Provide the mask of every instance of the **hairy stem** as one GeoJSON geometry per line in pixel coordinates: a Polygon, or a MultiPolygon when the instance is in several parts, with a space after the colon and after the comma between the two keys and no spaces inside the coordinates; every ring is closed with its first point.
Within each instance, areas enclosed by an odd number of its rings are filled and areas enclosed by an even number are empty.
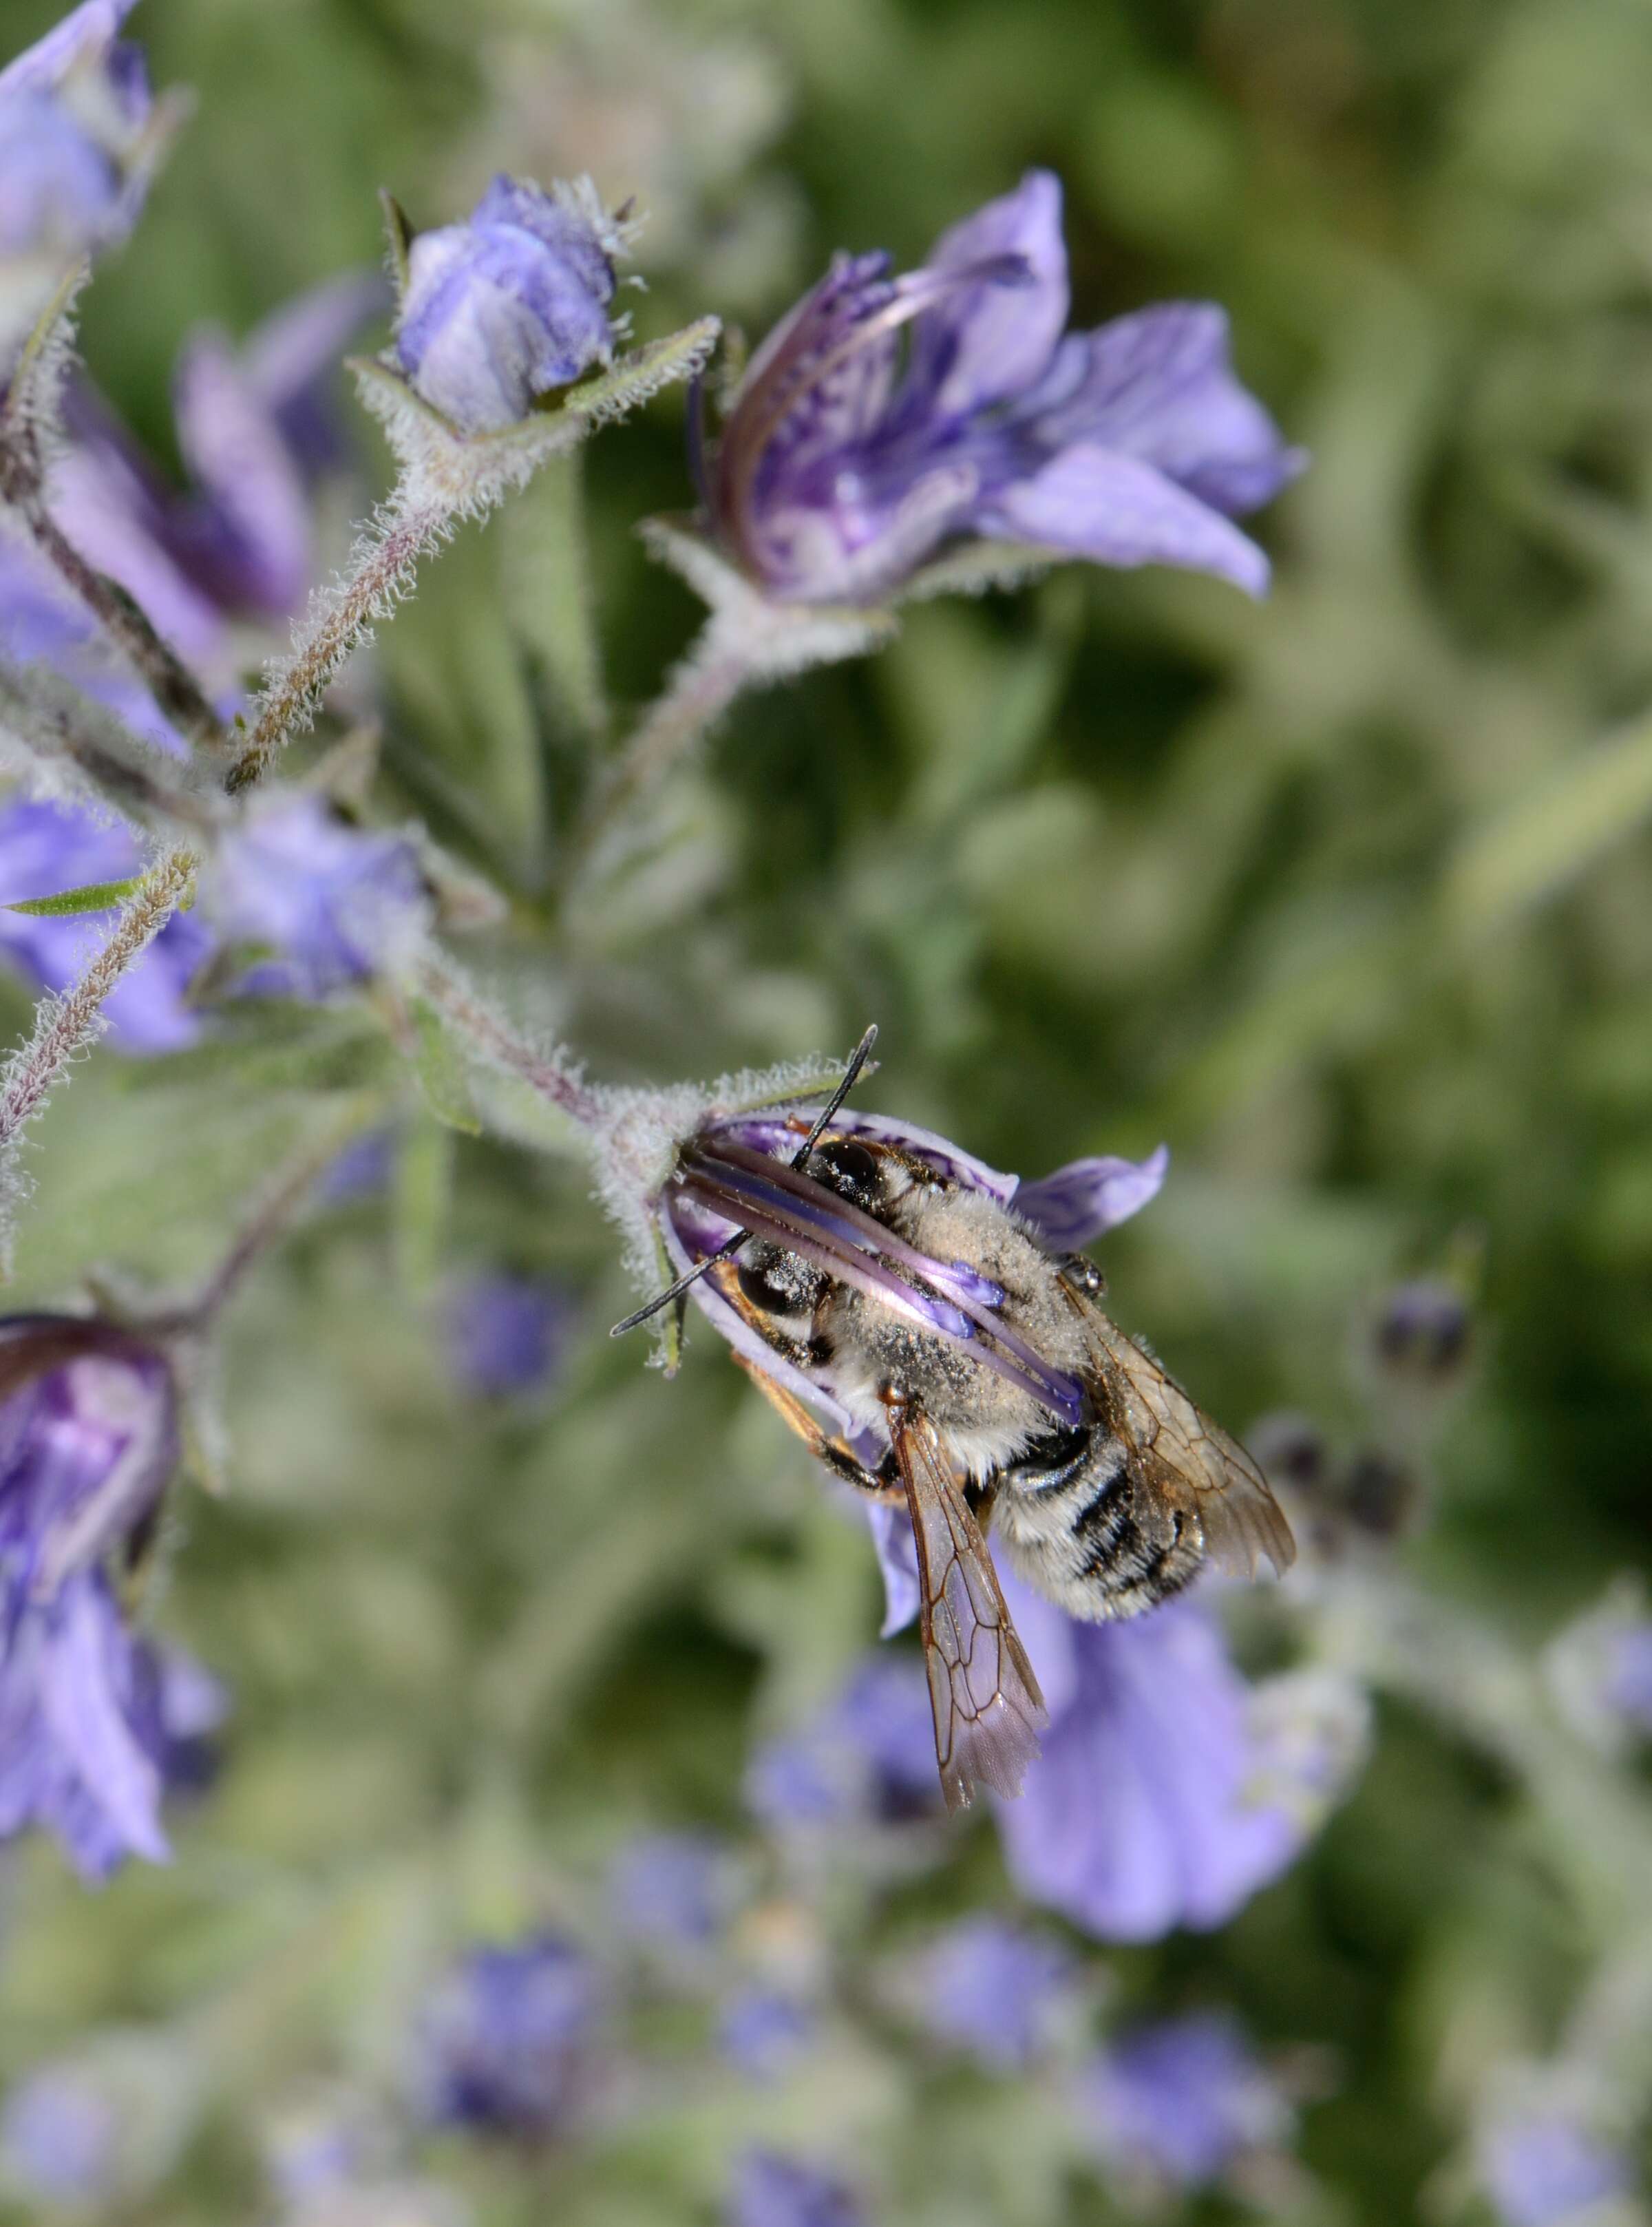
{"type": "Polygon", "coordinates": [[[358,551],[356,566],[342,588],[317,591],[288,660],[274,667],[253,709],[252,727],[226,776],[226,788],[233,796],[258,782],[287,743],[311,723],[326,687],[352,651],[370,637],[374,621],[386,616],[405,593],[420,556],[452,530],[450,513],[432,504],[392,507],[358,551]]]}
{"type": "Polygon", "coordinates": [[[584,1128],[593,1131],[602,1126],[602,1107],[597,1095],[585,1085],[559,1049],[543,1053],[527,1043],[481,996],[445,955],[426,960],[418,977],[419,993],[457,1029],[484,1059],[520,1078],[584,1128]]]}
{"type": "Polygon", "coordinates": [[[586,858],[612,826],[658,786],[724,713],[759,670],[747,649],[711,620],[690,653],[673,671],[663,691],[646,710],[601,782],[577,840],[577,857],[586,858]]]}
{"type": "Polygon", "coordinates": [[[14,429],[0,440],[0,494],[17,514],[38,549],[144,682],[162,714],[192,745],[221,750],[226,742],[226,728],[197,680],[125,590],[89,564],[64,533],[48,507],[35,442],[22,429],[14,429]]]}
{"type": "Polygon", "coordinates": [[[12,1056],[0,1081],[0,1166],[13,1159],[22,1130],[43,1105],[54,1080],[71,1059],[102,1031],[104,999],[165,924],[191,883],[197,866],[196,853],[181,845],[168,853],[148,874],[121,909],[103,947],[68,992],[41,999],[33,1033],[12,1056]]]}

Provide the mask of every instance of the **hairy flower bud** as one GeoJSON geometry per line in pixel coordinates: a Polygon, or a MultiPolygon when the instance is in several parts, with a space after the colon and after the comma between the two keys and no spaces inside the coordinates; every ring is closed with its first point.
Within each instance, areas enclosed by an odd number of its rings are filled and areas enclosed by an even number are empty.
{"type": "Polygon", "coordinates": [[[614,260],[622,251],[622,233],[587,181],[554,185],[551,192],[501,174],[494,178],[469,220],[417,236],[408,250],[407,281],[394,335],[397,361],[418,394],[467,436],[496,431],[525,418],[537,399],[612,361],[615,331],[608,313],[616,289],[614,260]]]}
{"type": "Polygon", "coordinates": [[[124,239],[136,218],[146,180],[142,157],[152,112],[143,51],[116,35],[135,0],[87,0],[0,73],[0,357],[9,358],[30,331],[62,275],[82,256],[124,239]]]}

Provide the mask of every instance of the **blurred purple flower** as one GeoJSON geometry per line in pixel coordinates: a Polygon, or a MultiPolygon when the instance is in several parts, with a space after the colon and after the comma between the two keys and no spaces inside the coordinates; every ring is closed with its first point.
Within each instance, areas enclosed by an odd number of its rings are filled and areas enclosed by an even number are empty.
{"type": "Polygon", "coordinates": [[[146,180],[141,157],[150,118],[150,95],[142,50],[117,35],[134,0],[88,0],[0,73],[0,354],[9,361],[49,302],[59,279],[80,258],[124,239],[140,207],[146,180]]]}
{"type": "Polygon", "coordinates": [[[1290,2133],[1291,2115],[1285,2100],[1250,2049],[1234,2019],[1207,2012],[1143,2026],[1099,2052],[1080,2079],[1080,2105],[1103,2158],[1128,2173],[1143,2172],[1185,2189],[1213,2183],[1245,2153],[1279,2144],[1290,2133]]]}
{"type": "Polygon", "coordinates": [[[8,2090],[0,2107],[0,2176],[19,2192],[54,2207],[91,2208],[108,2200],[117,2181],[121,2128],[118,2112],[107,2090],[72,2064],[48,2064],[27,2074],[8,2090]]]}
{"type": "Polygon", "coordinates": [[[273,955],[255,963],[236,981],[239,992],[319,1000],[360,984],[399,962],[418,944],[428,916],[426,895],[414,847],[401,836],[359,831],[338,820],[318,796],[291,792],[255,804],[243,823],[222,839],[203,890],[203,909],[224,941],[267,946],[273,955]]]}
{"type": "Polygon", "coordinates": [[[729,1856],[722,1844],[710,1835],[691,1830],[643,1835],[628,1843],[615,1859],[609,1874],[609,1900],[617,1925],[633,1944],[667,1953],[692,1955],[709,1947],[720,1935],[729,1912],[729,1856]]]}
{"type": "Polygon", "coordinates": [[[396,327],[397,359],[418,394],[467,435],[498,431],[525,418],[538,398],[611,361],[614,335],[608,312],[615,290],[614,258],[620,252],[621,234],[587,182],[554,185],[551,192],[502,174],[495,176],[467,221],[419,234],[409,249],[407,285],[396,327]]]}
{"type": "Polygon", "coordinates": [[[1294,1860],[1328,1798],[1321,1784],[1297,1784],[1291,1764],[1317,1783],[1328,1771],[1322,1745],[1292,1744],[1281,1731],[1264,1742],[1255,1720],[1253,1693],[1231,1662],[1219,1624],[1202,1602],[1179,1598],[1128,1622],[1077,1624],[1005,1571],[1003,1587],[1043,1688],[1052,1722],[1020,1800],[998,1807],[998,1828],[1010,1872],[1022,1891],[1102,1939],[1153,1940],[1180,1925],[1202,1930],[1220,1926],[1294,1860]]]}
{"type": "MultiPolygon", "coordinates": [[[[144,858],[131,830],[77,807],[15,797],[0,807],[0,905],[130,877],[143,871],[144,858]]],[[[160,1053],[177,1050],[195,1041],[201,1020],[188,1002],[188,987],[211,949],[211,936],[196,915],[175,912],[143,959],[125,974],[105,1003],[112,1043],[128,1053],[160,1053]]],[[[102,941],[114,918],[113,908],[98,914],[36,917],[0,909],[0,952],[42,988],[60,991],[73,979],[102,941]]]]}
{"type": "MultiPolygon", "coordinates": [[[[328,400],[342,347],[386,294],[380,278],[352,273],[328,283],[279,310],[236,351],[210,331],[195,335],[181,356],[174,395],[179,444],[193,483],[180,494],[162,477],[86,382],[72,383],[65,399],[66,444],[52,463],[48,502],[56,522],[85,558],[125,589],[210,689],[233,692],[246,649],[236,630],[246,622],[276,624],[297,615],[312,575],[308,494],[316,477],[342,453],[328,400]]],[[[15,540],[0,549],[0,647],[15,663],[48,662],[161,749],[181,747],[146,692],[100,637],[91,617],[29,546],[15,540]]]]}
{"type": "Polygon", "coordinates": [[[1572,2115],[1553,2109],[1525,2112],[1493,2125],[1481,2136],[1479,2168],[1495,2208],[1505,2227],[1565,2227],[1591,2216],[1597,2208],[1631,2192],[1635,2177],[1623,2150],[1583,2128],[1572,2115]]]}
{"type": "Polygon", "coordinates": [[[380,1194],[388,1188],[393,1176],[399,1139],[395,1130],[386,1128],[367,1133],[344,1147],[328,1165],[316,1182],[314,1196],[316,1205],[330,1208],[347,1206],[380,1194]]]}
{"type": "Polygon", "coordinates": [[[1056,1943],[1000,1918],[986,1916],[964,1920],[950,1929],[925,1953],[918,1981],[918,2008],[925,2026],[938,2039],[964,2051],[992,2071],[1008,2073],[1027,2067],[1048,2047],[1073,1975],[1072,1960],[1056,1943]]]}
{"type": "Polygon", "coordinates": [[[129,1853],[166,1860],[159,1807],[175,1744],[201,1728],[191,1695],[166,1673],[165,1660],[127,1630],[105,1568],[151,1523],[177,1458],[176,1399],[170,1372],[160,1355],[130,1335],[96,1321],[32,1315],[0,1323],[0,1838],[36,1823],[51,1826],[86,1877],[102,1879],[129,1853]]]}
{"type": "Polygon", "coordinates": [[[1470,1311],[1460,1291],[1443,1280],[1428,1279],[1400,1285],[1386,1297],[1374,1327],[1374,1347],[1380,1366],[1398,1376],[1436,1386],[1455,1378],[1468,1356],[1472,1329],[1470,1311]]]}
{"type": "Polygon", "coordinates": [[[878,1654],[867,1657],[838,1695],[797,1730],[764,1743],[755,1752],[746,1775],[745,1798],[757,1821],[782,1835],[875,1824],[895,1825],[941,1814],[928,1688],[920,1662],[910,1656],[878,1654]]]}
{"type": "Polygon", "coordinates": [[[1618,1631],[1613,1637],[1604,1698],[1607,1707],[1622,1719],[1642,1732],[1652,1734],[1652,1621],[1645,1620],[1618,1631]]]}
{"type": "Polygon", "coordinates": [[[753,2081],[768,2082],[784,2078],[807,2053],[814,2038],[815,2024],[808,2007],[792,1995],[772,1988],[752,1988],[739,1991],[724,2005],[718,2023],[718,2044],[722,2055],[737,2070],[753,2081]]]}
{"type": "Polygon", "coordinates": [[[850,2187],[813,2164],[768,2150],[755,2149],[747,2153],[738,2163],[725,2217],[728,2227],[862,2227],[865,2215],[850,2187]]]}
{"type": "Polygon", "coordinates": [[[300,609],[314,571],[309,496],[315,482],[342,453],[328,402],[342,352],[353,334],[386,302],[386,287],[378,275],[351,272],[329,281],[284,306],[238,348],[212,329],[197,329],[186,342],[175,372],[174,405],[178,443],[191,483],[180,494],[163,480],[92,388],[82,381],[71,390],[65,416],[70,443],[52,473],[53,514],[85,558],[124,586],[182,657],[216,686],[233,678],[238,654],[227,622],[283,622],[300,609]]]}
{"type": "Polygon", "coordinates": [[[468,1955],[430,2000],[418,2034],[418,2083],[423,2110],[431,2122],[538,2140],[561,2134],[577,2118],[591,2090],[605,1992],[594,1962],[571,1940],[547,1933],[515,1947],[480,1949],[468,1955]]]}
{"type": "Polygon", "coordinates": [[[1064,333],[1070,303],[1058,180],[1034,169],[1014,192],[988,204],[941,237],[922,271],[895,278],[886,253],[843,256],[756,352],[734,401],[705,489],[714,531],[733,557],[775,595],[792,601],[873,603],[899,587],[941,544],[966,534],[1001,537],[1118,566],[1163,562],[1210,571],[1259,594],[1268,582],[1267,559],[1230,520],[1267,501],[1303,463],[1231,372],[1225,315],[1210,304],[1162,304],[1088,333],[1064,333]],[[909,354],[900,368],[901,327],[911,325],[909,354]]]}
{"type": "Polygon", "coordinates": [[[473,1399],[504,1399],[542,1389],[560,1367],[577,1323],[577,1310],[568,1292],[546,1279],[492,1272],[475,1273],[455,1285],[446,1298],[443,1328],[450,1365],[461,1388],[473,1399]]]}

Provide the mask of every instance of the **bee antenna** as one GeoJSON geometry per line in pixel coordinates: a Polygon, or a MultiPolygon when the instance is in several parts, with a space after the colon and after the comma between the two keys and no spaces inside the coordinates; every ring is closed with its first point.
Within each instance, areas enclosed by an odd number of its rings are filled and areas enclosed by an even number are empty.
{"type": "Polygon", "coordinates": [[[612,1327],[609,1335],[616,1337],[639,1326],[671,1303],[682,1296],[711,1268],[738,1249],[745,1241],[749,1233],[737,1230],[727,1241],[644,1305],[612,1327]]]}
{"type": "MultiPolygon", "coordinates": [[[[734,1254],[747,1241],[749,1232],[736,1231],[721,1246],[645,1304],[611,1328],[609,1335],[616,1337],[643,1324],[665,1307],[681,1298],[711,1268],[734,1254]]],[[[864,1066],[879,1033],[875,1023],[865,1030],[828,1102],[813,1125],[807,1138],[790,1164],[794,1169],[800,1168],[843,1104],[864,1066]]]]}
{"type": "Polygon", "coordinates": [[[878,1035],[877,1024],[872,1023],[864,1031],[829,1101],[813,1123],[802,1145],[792,1158],[793,1169],[801,1168],[824,1132],[840,1108],[864,1068],[878,1035]]]}

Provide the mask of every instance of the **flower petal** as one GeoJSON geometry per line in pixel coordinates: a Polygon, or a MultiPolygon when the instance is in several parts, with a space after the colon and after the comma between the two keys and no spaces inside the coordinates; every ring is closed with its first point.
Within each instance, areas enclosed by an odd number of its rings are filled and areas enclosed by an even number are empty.
{"type": "Polygon", "coordinates": [[[1266,556],[1221,513],[1186,491],[1152,466],[1082,442],[1056,456],[1030,477],[999,488],[979,510],[974,522],[979,530],[1068,551],[1098,562],[1122,567],[1162,563],[1212,573],[1260,597],[1266,590],[1271,571],[1266,556]]]}
{"type": "Polygon", "coordinates": [[[1054,173],[1033,169],[1013,192],[989,203],[942,235],[927,261],[929,271],[955,270],[1008,253],[1024,258],[1030,273],[1030,285],[1010,287],[992,281],[967,288],[945,300],[922,320],[915,334],[910,392],[924,399],[926,415],[956,418],[1017,396],[1043,375],[1066,322],[1069,298],[1066,252],[1062,235],[1062,188],[1054,173]]]}
{"type": "MultiPolygon", "coordinates": [[[[1199,1604],[1179,1600],[1126,1623],[1068,1626],[1077,1672],[1066,1707],[1057,1709],[1021,1800],[998,1811],[1006,1862],[1023,1891],[1102,1938],[1146,1941],[1182,1925],[1204,1929],[1221,1924],[1292,1861],[1311,1823],[1280,1807],[1276,1783],[1257,1801],[1252,1783],[1263,1760],[1252,1728],[1250,1692],[1228,1657],[1220,1627],[1199,1604]]],[[[1036,1668],[1042,1669],[1036,1598],[1008,1572],[1005,1590],[1036,1668]]]]}
{"type": "Polygon", "coordinates": [[[1081,1250],[1096,1238],[1135,1215],[1158,1194],[1169,1166],[1169,1147],[1163,1145],[1139,1164],[1113,1155],[1087,1158],[1065,1165],[1038,1182],[1020,1184],[1011,1201],[1016,1212],[1032,1223],[1043,1241],[1056,1253],[1081,1250]]]}
{"type": "Polygon", "coordinates": [[[910,1516],[905,1508],[869,1500],[864,1505],[885,1589],[885,1613],[880,1630],[880,1637],[889,1638],[909,1624],[917,1615],[922,1602],[915,1540],[910,1516]]]}
{"type": "Polygon", "coordinates": [[[56,86],[79,61],[99,55],[112,44],[137,0],[86,0],[0,72],[0,99],[23,92],[56,86]]]}
{"type": "Polygon", "coordinates": [[[1270,415],[1234,377],[1230,365],[1228,317],[1214,303],[1181,303],[1154,306],[1067,341],[1047,386],[1048,399],[1031,398],[1025,422],[1051,450],[1089,443],[1153,466],[1203,502],[1230,514],[1243,513],[1269,501],[1305,463],[1303,451],[1287,446],[1270,415]]]}
{"type": "Polygon", "coordinates": [[[170,1850],[158,1819],[163,1779],[156,1758],[141,1745],[130,1716],[135,1679],[131,1640],[101,1576],[86,1575],[67,1585],[50,1618],[50,1634],[41,1669],[41,1706],[46,1720],[87,1793],[92,1796],[128,1849],[157,1863],[169,1860],[170,1850]]]}
{"type": "Polygon", "coordinates": [[[298,606],[309,583],[311,564],[309,522],[303,484],[277,421],[220,335],[206,331],[193,337],[180,358],[175,380],[175,408],[181,454],[207,499],[202,512],[212,530],[219,580],[241,599],[284,616],[298,606]]]}

